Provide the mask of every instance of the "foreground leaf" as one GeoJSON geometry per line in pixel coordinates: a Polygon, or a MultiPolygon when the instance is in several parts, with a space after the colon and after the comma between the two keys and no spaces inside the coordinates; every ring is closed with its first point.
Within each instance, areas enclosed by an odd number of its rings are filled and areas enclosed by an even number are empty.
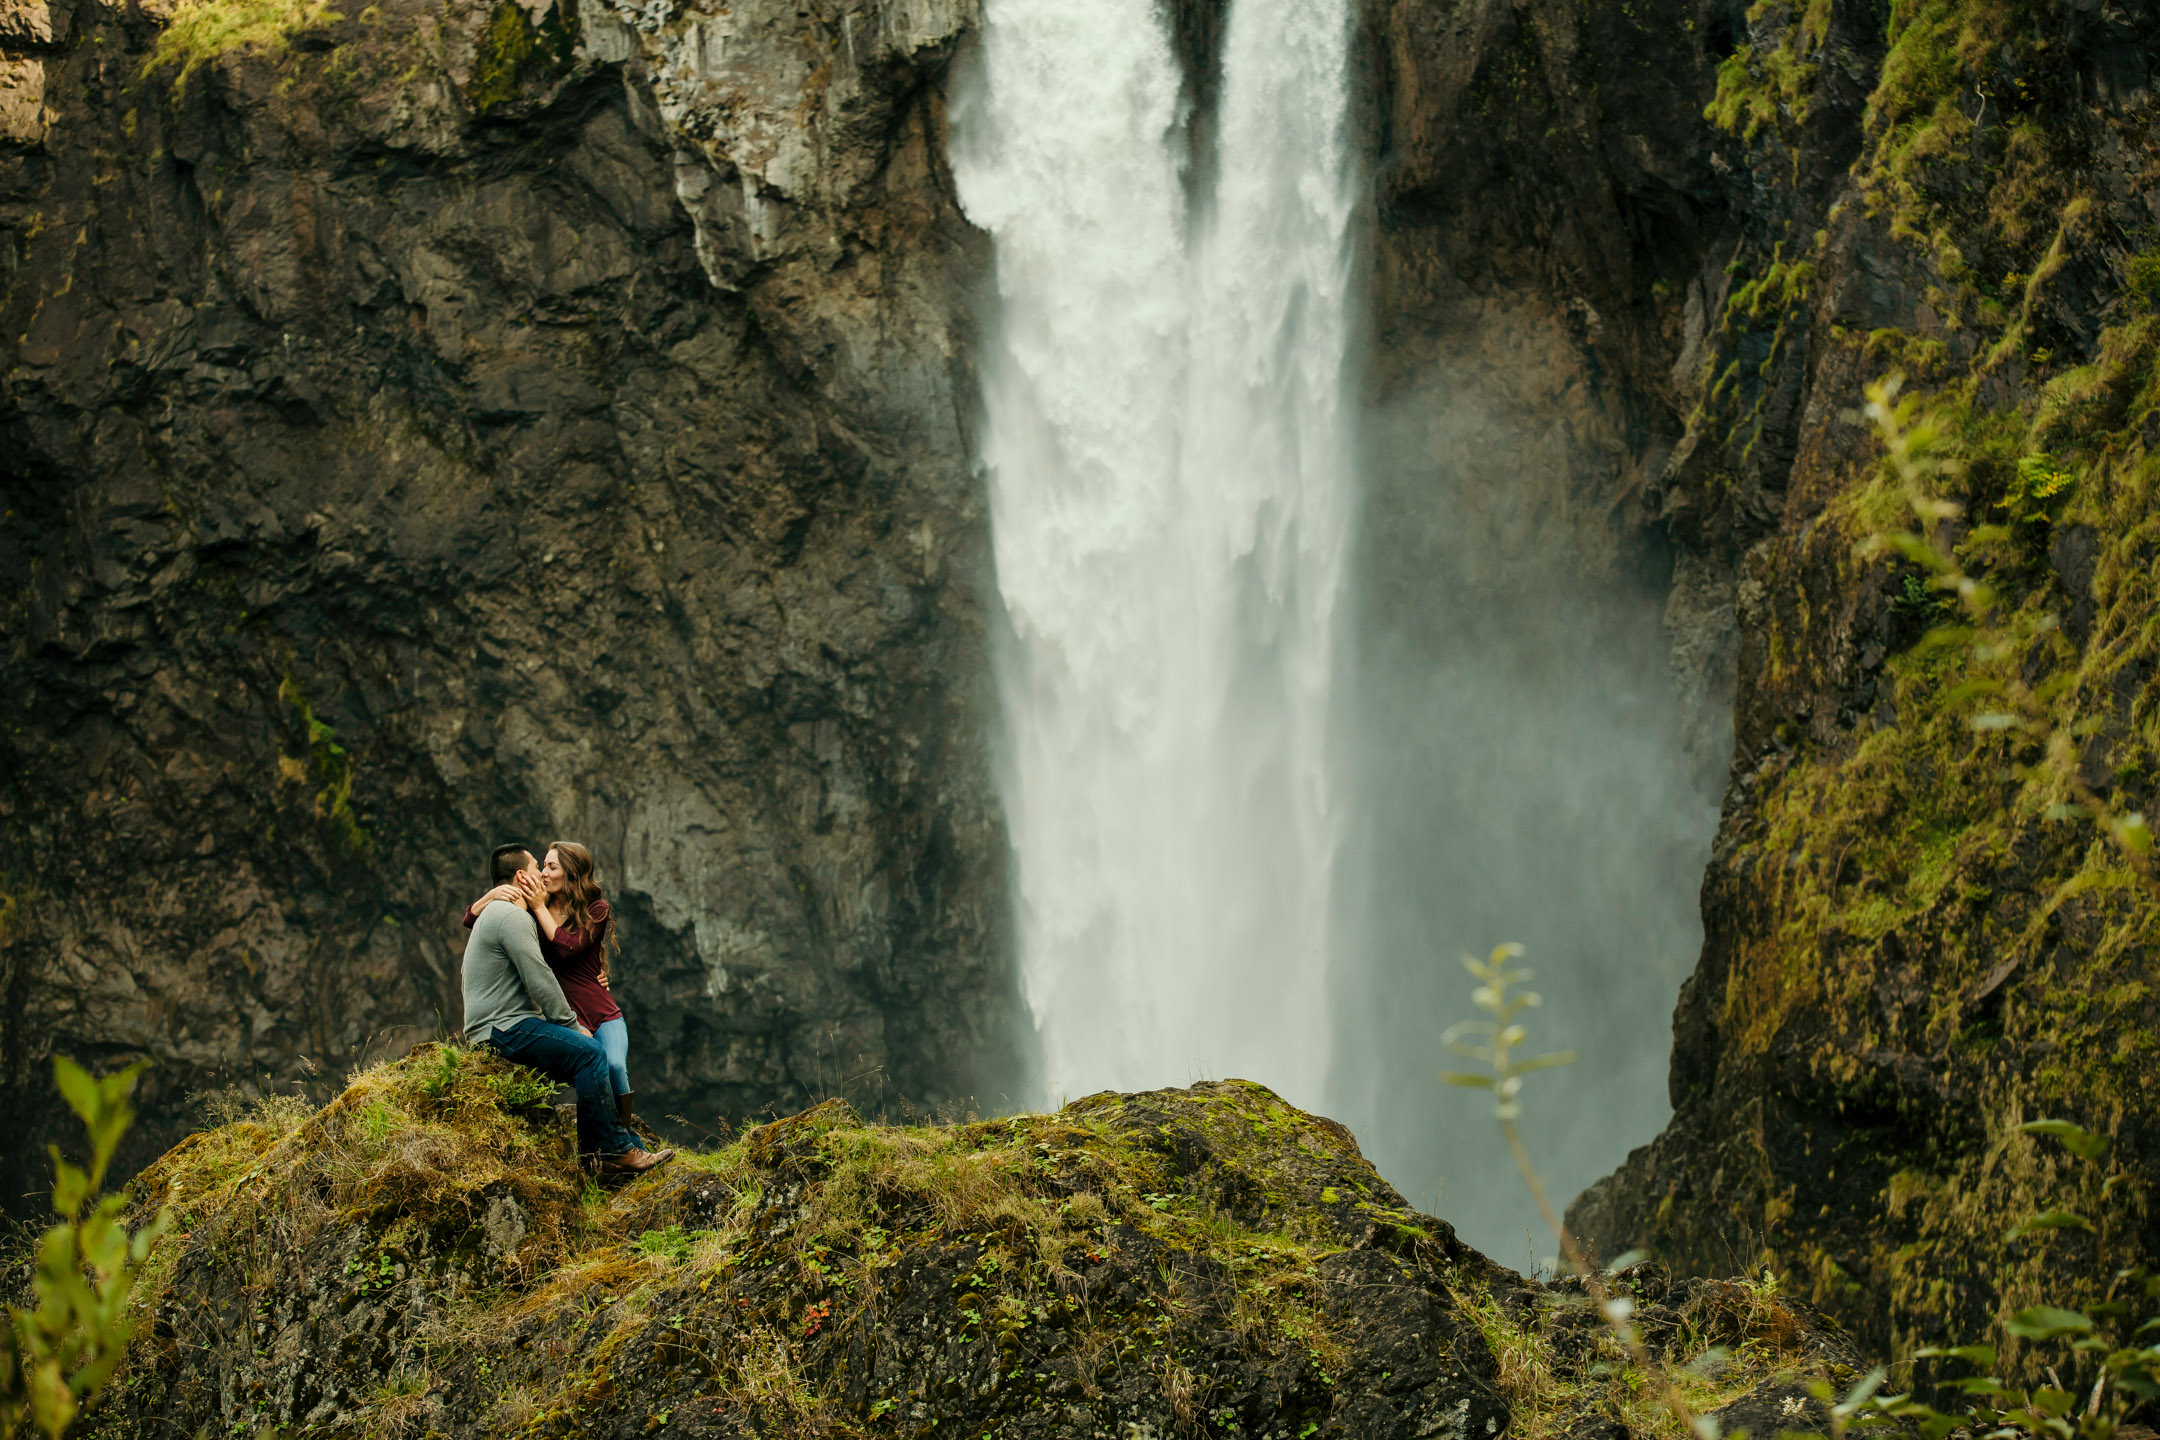
{"type": "Polygon", "coordinates": [[[2006,1329],[2018,1338],[2030,1340],[2047,1340],[2063,1336],[2090,1333],[2093,1328],[2092,1321],[2080,1312],[2038,1304],[2021,1310],[2006,1323],[2006,1329]]]}

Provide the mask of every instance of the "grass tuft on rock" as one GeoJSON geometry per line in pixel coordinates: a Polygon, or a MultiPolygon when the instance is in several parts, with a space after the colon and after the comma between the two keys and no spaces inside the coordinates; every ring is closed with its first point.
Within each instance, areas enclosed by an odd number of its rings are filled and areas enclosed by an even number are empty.
{"type": "MultiPolygon", "coordinates": [[[[1717,1415],[1754,1398],[1775,1397],[1789,1431],[1805,1431],[1815,1409],[1807,1387],[1825,1379],[1847,1386],[1856,1374],[1849,1355],[1822,1334],[1805,1314],[1780,1296],[1775,1280],[1674,1282],[1660,1267],[1644,1264],[1614,1279],[1612,1289],[1633,1302],[1640,1330],[1666,1361],[1679,1395],[1697,1415],[1717,1415]]],[[[1497,1359],[1499,1382],[1510,1403],[1513,1440],[1551,1440],[1620,1424],[1630,1436],[1678,1435],[1674,1419],[1577,1282],[1509,1294],[1494,1290],[1457,1296],[1497,1359]]]]}
{"type": "Polygon", "coordinates": [[[326,0],[176,0],[144,73],[176,69],[175,86],[182,89],[195,70],[228,52],[245,48],[274,55],[285,51],[293,33],[337,22],[345,17],[331,10],[326,0]]]}

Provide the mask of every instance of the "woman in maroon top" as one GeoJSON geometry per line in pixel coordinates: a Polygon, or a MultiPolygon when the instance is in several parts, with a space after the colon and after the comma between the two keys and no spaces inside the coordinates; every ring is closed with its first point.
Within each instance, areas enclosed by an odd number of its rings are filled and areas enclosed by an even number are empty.
{"type": "Polygon", "coordinates": [[[621,1119],[627,1125],[632,1120],[634,1097],[627,1071],[627,1025],[610,989],[609,962],[617,943],[588,848],[574,842],[556,841],[548,849],[541,869],[520,871],[513,883],[493,888],[468,908],[463,923],[469,928],[486,905],[498,901],[517,904],[531,912],[540,931],[541,948],[583,1030],[599,1040],[608,1058],[621,1119]]]}

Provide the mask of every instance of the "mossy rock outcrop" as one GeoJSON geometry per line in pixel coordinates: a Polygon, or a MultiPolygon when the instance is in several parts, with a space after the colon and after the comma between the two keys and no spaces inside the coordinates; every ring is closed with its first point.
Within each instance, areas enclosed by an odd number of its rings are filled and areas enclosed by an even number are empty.
{"type": "Polygon", "coordinates": [[[1683,1271],[1768,1265],[1872,1348],[1902,1361],[1924,1347],[1987,1340],[2023,1383],[2046,1381],[2046,1362],[2002,1322],[2030,1304],[2103,1306],[2121,1299],[2121,1272],[2152,1257],[2160,1140],[2154,1121],[2160,885],[2142,846],[2115,843],[2112,826],[2155,813],[2160,762],[2160,315],[2148,277],[2160,272],[2160,11],[2033,0],[1940,0],[1892,4],[1755,5],[1710,112],[1743,231],[1708,300],[1694,415],[1655,496],[1683,543],[1729,551],[1740,582],[1734,775],[1702,894],[1707,943],[1676,1009],[1669,1128],[1575,1204],[1575,1226],[1609,1253],[1642,1245],[1683,1271]],[[1956,508],[1940,544],[1989,602],[1967,605],[1884,538],[1920,524],[1878,432],[1859,411],[1869,382],[1902,376],[1903,436],[1924,465],[1928,504],[1956,508]],[[2102,1133],[2112,1148],[2090,1165],[2020,1127],[2053,1117],[2102,1133]],[[2085,1227],[2031,1231],[2019,1222],[2043,1210],[2078,1214],[2085,1227]]]}
{"type": "MultiPolygon", "coordinates": [[[[923,1128],[870,1124],[834,1100],[609,1192],[573,1166],[566,1117],[533,1102],[543,1086],[492,1057],[431,1046],[365,1073],[321,1112],[268,1109],[185,1141],[136,1182],[139,1206],[170,1205],[176,1223],[140,1293],[146,1315],[120,1379],[91,1420],[97,1436],[294,1432],[397,1436],[591,1435],[1456,1436],[1678,1433],[1576,1288],[1527,1281],[1463,1245],[1445,1222],[1418,1213],[1366,1163],[1349,1132],[1243,1080],[1078,1100],[1056,1113],[923,1128]]],[[[1809,1381],[1849,1381],[1853,1357],[1767,1285],[1672,1281],[1646,1267],[1615,1278],[1699,1410],[1801,1414],[1809,1381]]]]}

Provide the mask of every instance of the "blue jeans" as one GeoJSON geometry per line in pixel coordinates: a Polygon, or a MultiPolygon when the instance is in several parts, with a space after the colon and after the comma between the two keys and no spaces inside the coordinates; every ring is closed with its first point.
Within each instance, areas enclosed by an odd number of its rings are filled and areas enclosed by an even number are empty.
{"type": "Polygon", "coordinates": [[[579,1151],[583,1154],[617,1155],[639,1147],[639,1142],[619,1121],[614,1103],[607,1057],[599,1042],[571,1026],[558,1026],[540,1017],[528,1017],[513,1026],[495,1030],[484,1043],[512,1062],[529,1067],[576,1089],[579,1151]]]}
{"type": "Polygon", "coordinates": [[[626,1021],[620,1016],[599,1025],[594,1031],[594,1037],[600,1044],[607,1058],[614,1095],[620,1096],[632,1093],[633,1088],[627,1073],[628,1038],[626,1021]]]}

